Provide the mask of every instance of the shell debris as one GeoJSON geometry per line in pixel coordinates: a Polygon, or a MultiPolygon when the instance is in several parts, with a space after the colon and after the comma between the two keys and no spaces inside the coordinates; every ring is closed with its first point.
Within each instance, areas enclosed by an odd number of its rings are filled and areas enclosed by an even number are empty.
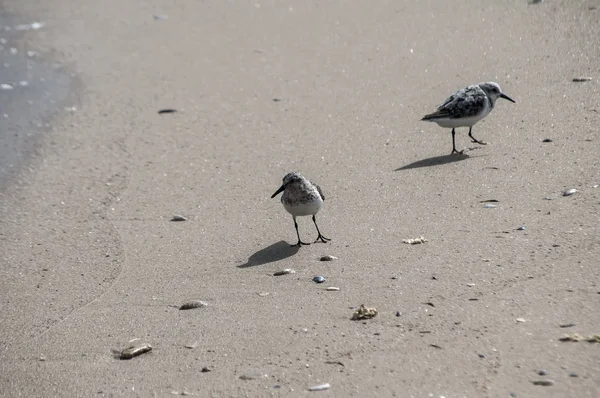
{"type": "Polygon", "coordinates": [[[375,317],[378,313],[377,309],[373,307],[366,307],[363,303],[359,308],[355,310],[352,316],[351,320],[360,320],[369,319],[375,317]]]}
{"type": "Polygon", "coordinates": [[[425,237],[421,236],[420,237],[412,239],[403,239],[403,243],[412,245],[417,244],[422,244],[428,242],[428,241],[425,237]]]}

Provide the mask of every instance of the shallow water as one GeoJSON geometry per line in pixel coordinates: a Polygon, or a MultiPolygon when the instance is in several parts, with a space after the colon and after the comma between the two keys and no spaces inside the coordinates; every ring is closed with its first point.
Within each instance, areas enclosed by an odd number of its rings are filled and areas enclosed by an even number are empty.
{"type": "Polygon", "coordinates": [[[0,6],[0,190],[4,189],[34,155],[36,146],[43,133],[49,129],[48,121],[58,112],[64,111],[65,101],[73,87],[73,81],[67,73],[42,56],[29,44],[35,40],[35,35],[46,27],[42,21],[28,20],[23,17],[10,15],[0,6]]]}

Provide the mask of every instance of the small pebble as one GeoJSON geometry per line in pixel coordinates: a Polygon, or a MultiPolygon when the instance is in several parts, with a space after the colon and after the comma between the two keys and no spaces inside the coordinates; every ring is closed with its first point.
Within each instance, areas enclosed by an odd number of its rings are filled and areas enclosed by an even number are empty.
{"type": "Polygon", "coordinates": [[[208,306],[207,302],[197,300],[194,300],[187,302],[180,306],[178,310],[188,310],[192,309],[201,308],[208,306]]]}
{"type": "Polygon", "coordinates": [[[309,391],[323,391],[328,389],[331,387],[329,383],[325,383],[323,384],[314,386],[309,388],[309,391]]]}
{"type": "Polygon", "coordinates": [[[522,231],[526,229],[524,226],[521,226],[517,228],[517,230],[522,231]]]}
{"type": "Polygon", "coordinates": [[[570,196],[574,194],[579,191],[576,189],[569,189],[563,192],[563,196],[570,196]]]}
{"type": "Polygon", "coordinates": [[[478,354],[479,358],[484,359],[486,358],[484,354],[478,354]]]}
{"type": "Polygon", "coordinates": [[[339,287],[335,287],[331,286],[332,287],[327,287],[326,290],[329,291],[340,291],[340,288],[339,287]]]}
{"type": "Polygon", "coordinates": [[[546,143],[553,142],[553,140],[549,138],[545,138],[547,139],[543,139],[542,142],[546,143]]]}
{"type": "Polygon", "coordinates": [[[277,271],[272,275],[275,276],[280,276],[289,274],[293,274],[297,272],[296,271],[291,269],[285,269],[283,270],[277,271]]]}
{"type": "Polygon", "coordinates": [[[467,286],[469,287],[473,287],[476,285],[473,283],[468,283],[467,286]]]}
{"type": "Polygon", "coordinates": [[[542,386],[552,386],[555,384],[554,381],[550,380],[535,380],[537,381],[532,381],[532,384],[542,386]]]}
{"type": "Polygon", "coordinates": [[[510,396],[514,398],[515,397],[517,397],[517,394],[513,392],[512,393],[511,391],[510,396]]]}
{"type": "Polygon", "coordinates": [[[396,312],[396,317],[398,317],[402,316],[402,313],[399,311],[396,312]]]}
{"type": "Polygon", "coordinates": [[[198,347],[198,343],[197,341],[189,344],[184,345],[184,347],[190,349],[194,349],[198,347]]]}
{"type": "Polygon", "coordinates": [[[482,206],[485,208],[495,208],[498,206],[495,204],[490,203],[486,203],[482,206]]]}
{"type": "Polygon", "coordinates": [[[569,373],[569,377],[572,377],[575,378],[580,376],[576,373],[574,372],[570,372],[572,373],[569,373]]]}
{"type": "Polygon", "coordinates": [[[206,373],[206,372],[210,372],[213,370],[209,367],[203,367],[201,370],[201,372],[206,373]]]}
{"type": "Polygon", "coordinates": [[[187,218],[185,216],[181,215],[174,215],[171,219],[171,221],[187,221],[187,218]]]}
{"type": "Polygon", "coordinates": [[[11,90],[13,89],[13,85],[11,84],[0,84],[0,89],[5,90],[11,90]]]}
{"type": "Polygon", "coordinates": [[[260,292],[258,295],[262,297],[268,296],[270,293],[268,292],[260,292]]]}
{"type": "Polygon", "coordinates": [[[574,82],[584,82],[591,81],[592,79],[592,77],[576,77],[571,80],[574,82]]]}
{"type": "Polygon", "coordinates": [[[522,323],[526,322],[526,319],[522,318],[517,318],[516,321],[518,323],[522,323]]]}
{"type": "Polygon", "coordinates": [[[326,279],[322,276],[318,275],[320,276],[316,276],[312,278],[313,282],[321,284],[320,283],[326,282],[325,281],[326,279]]]}
{"type": "Polygon", "coordinates": [[[536,373],[541,376],[543,376],[547,375],[547,371],[543,369],[540,370],[536,373]]]}
{"type": "Polygon", "coordinates": [[[153,18],[156,20],[167,20],[168,18],[168,16],[164,15],[153,15],[153,18]]]}
{"type": "Polygon", "coordinates": [[[325,255],[320,258],[320,261],[332,261],[337,260],[337,257],[329,255],[325,255]]]}

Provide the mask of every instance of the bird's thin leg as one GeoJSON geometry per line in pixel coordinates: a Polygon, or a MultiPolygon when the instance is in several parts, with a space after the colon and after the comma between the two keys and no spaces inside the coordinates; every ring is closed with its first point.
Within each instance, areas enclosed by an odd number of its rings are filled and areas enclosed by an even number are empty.
{"type": "Polygon", "coordinates": [[[472,130],[472,125],[469,130],[469,134],[468,134],[470,138],[471,138],[473,143],[477,143],[481,145],[485,145],[485,143],[476,139],[473,137],[471,132],[472,130]]]}
{"type": "Polygon", "coordinates": [[[306,243],[301,241],[299,233],[298,225],[295,216],[293,216],[295,228],[297,233],[298,239],[298,243],[294,245],[291,245],[291,247],[296,247],[294,246],[300,247],[303,245],[310,245],[310,243],[306,243]]]}
{"type": "Polygon", "coordinates": [[[318,234],[318,236],[314,243],[315,243],[320,240],[321,242],[326,243],[332,239],[325,237],[321,234],[317,224],[316,221],[315,215],[313,215],[312,219],[316,227],[318,234]]]}
{"type": "Polygon", "coordinates": [[[451,155],[455,153],[460,154],[464,153],[462,152],[464,151],[459,151],[456,149],[455,142],[455,130],[453,127],[452,132],[453,150],[452,149],[451,155]]]}

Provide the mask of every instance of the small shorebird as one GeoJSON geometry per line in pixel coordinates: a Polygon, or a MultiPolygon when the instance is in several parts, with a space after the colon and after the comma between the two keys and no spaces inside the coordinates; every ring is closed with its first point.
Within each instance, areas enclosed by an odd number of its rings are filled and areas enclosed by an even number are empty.
{"type": "Polygon", "coordinates": [[[321,208],[325,198],[319,186],[312,183],[298,172],[291,172],[284,177],[282,186],[270,197],[273,198],[283,191],[281,201],[285,208],[293,217],[294,223],[298,238],[298,242],[295,246],[309,245],[311,243],[306,243],[301,241],[296,220],[297,216],[307,216],[312,215],[312,219],[318,232],[318,236],[315,242],[320,241],[324,243],[330,240],[321,234],[317,225],[315,216],[321,208]]]}
{"type": "Polygon", "coordinates": [[[494,82],[486,82],[469,86],[456,92],[446,99],[443,104],[439,106],[436,112],[424,116],[421,120],[435,122],[440,126],[446,128],[452,128],[452,132],[453,148],[451,154],[458,153],[463,153],[456,150],[455,141],[455,128],[460,127],[469,127],[469,135],[473,143],[486,144],[472,137],[472,127],[479,121],[487,116],[494,109],[495,102],[499,97],[515,103],[515,101],[503,94],[498,84],[494,82]]]}

